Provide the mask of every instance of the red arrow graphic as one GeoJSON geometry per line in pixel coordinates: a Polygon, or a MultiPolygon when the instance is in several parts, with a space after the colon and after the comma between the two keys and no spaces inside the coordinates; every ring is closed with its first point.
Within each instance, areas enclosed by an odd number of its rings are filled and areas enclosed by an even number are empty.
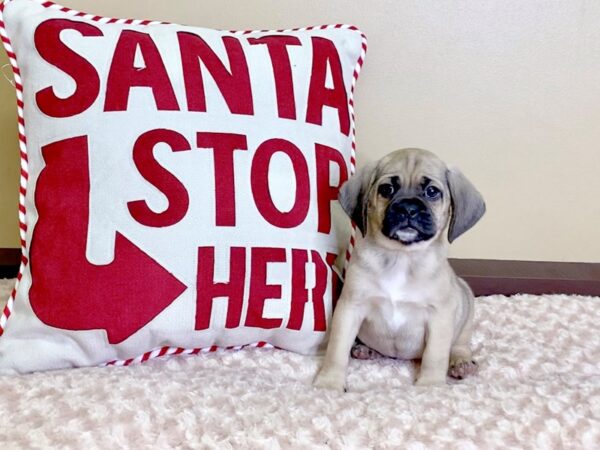
{"type": "Polygon", "coordinates": [[[122,342],[147,324],[176,299],[186,289],[185,285],[121,234],[116,232],[114,259],[110,264],[99,266],[91,264],[86,258],[86,248],[89,217],[89,197],[90,187],[87,136],[80,136],[50,144],[42,148],[42,155],[46,164],[37,181],[35,200],[39,218],[35,228],[30,251],[30,263],[33,282],[29,294],[32,309],[39,319],[47,325],[68,330],[83,330],[106,329],[109,344],[116,344],[122,342]]]}

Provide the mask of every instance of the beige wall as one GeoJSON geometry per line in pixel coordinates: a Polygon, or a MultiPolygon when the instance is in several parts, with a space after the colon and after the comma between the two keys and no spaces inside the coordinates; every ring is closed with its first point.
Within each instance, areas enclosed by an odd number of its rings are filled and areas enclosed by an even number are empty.
{"type": "MultiPolygon", "coordinates": [[[[18,217],[19,152],[17,142],[16,99],[13,88],[0,73],[0,248],[19,247],[18,217]]],[[[4,51],[0,49],[0,68],[9,62],[4,51]]],[[[11,71],[10,67],[4,67],[3,72],[9,76],[11,71]]]]}
{"type": "MultiPolygon", "coordinates": [[[[359,166],[398,147],[415,146],[431,149],[466,172],[487,198],[488,212],[482,223],[452,246],[453,257],[600,262],[600,26],[600,2],[583,0],[557,1],[488,0],[484,1],[306,0],[302,1],[266,0],[201,0],[102,0],[64,0],[64,5],[104,15],[154,19],[228,29],[277,28],[337,22],[355,23],[369,36],[369,52],[356,97],[358,129],[359,166]]],[[[18,246],[16,211],[18,169],[13,95],[11,86],[0,79],[0,247],[18,246]]]]}

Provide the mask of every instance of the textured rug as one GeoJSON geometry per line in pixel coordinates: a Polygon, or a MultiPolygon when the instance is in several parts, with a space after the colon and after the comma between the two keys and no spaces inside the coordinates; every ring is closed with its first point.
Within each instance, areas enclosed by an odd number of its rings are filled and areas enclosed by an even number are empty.
{"type": "MultiPolygon", "coordinates": [[[[538,296],[520,295],[512,297],[494,296],[477,299],[473,348],[481,370],[476,377],[435,388],[413,388],[414,363],[383,358],[367,361],[351,360],[348,377],[349,392],[344,394],[315,390],[310,386],[321,359],[278,350],[253,349],[157,360],[127,367],[88,368],[0,378],[0,445],[1,449],[68,448],[78,449],[107,448],[323,449],[383,448],[398,449],[473,449],[518,448],[560,449],[600,449],[600,298],[571,296],[538,296]]],[[[0,280],[0,295],[6,299],[12,286],[10,281],[0,280]]]]}

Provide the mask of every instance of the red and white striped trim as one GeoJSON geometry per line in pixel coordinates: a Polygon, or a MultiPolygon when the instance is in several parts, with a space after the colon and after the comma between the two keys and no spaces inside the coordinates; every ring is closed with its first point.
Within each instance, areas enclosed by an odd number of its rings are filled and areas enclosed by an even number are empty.
{"type": "MultiPolygon", "coordinates": [[[[45,8],[58,10],[72,16],[105,24],[110,23],[134,25],[156,25],[164,22],[146,20],[132,19],[123,19],[111,18],[85,13],[62,6],[49,1],[33,0],[42,4],[45,8]]],[[[7,3],[12,0],[8,0],[4,2],[7,3]]]]}
{"type": "Polygon", "coordinates": [[[155,349],[138,356],[139,357],[122,360],[115,360],[103,364],[100,366],[127,366],[132,364],[145,362],[151,359],[163,357],[183,355],[197,355],[201,353],[213,353],[219,351],[228,351],[232,350],[237,351],[246,348],[262,348],[271,349],[276,347],[264,341],[239,346],[219,347],[214,345],[209,347],[188,349],[177,347],[171,347],[167,346],[155,349]]]}
{"type": "Polygon", "coordinates": [[[23,110],[24,105],[23,94],[23,86],[16,55],[13,49],[5,28],[3,14],[4,8],[7,2],[0,3],[0,38],[6,51],[8,57],[12,68],[17,100],[18,124],[18,131],[20,155],[20,163],[21,167],[20,174],[19,199],[19,226],[22,260],[16,284],[0,317],[0,337],[3,333],[8,319],[12,313],[18,286],[22,278],[24,270],[28,262],[27,255],[26,240],[27,226],[25,210],[25,198],[29,174],[26,141],[25,124],[23,110]]]}
{"type": "MultiPolygon", "coordinates": [[[[350,176],[354,175],[356,171],[356,131],[354,105],[354,92],[357,80],[366,56],[367,46],[367,42],[366,35],[359,30],[356,30],[360,32],[362,40],[361,47],[361,53],[356,63],[352,81],[351,94],[349,100],[349,108],[351,117],[352,139],[352,143],[350,163],[350,176]]],[[[343,275],[345,276],[345,273],[351,258],[352,253],[354,249],[357,230],[356,224],[352,223],[351,234],[345,256],[344,271],[343,275]]],[[[354,27],[349,27],[352,29],[357,29],[354,27]]]]}
{"type": "MultiPolygon", "coordinates": [[[[19,194],[19,218],[22,259],[20,268],[15,287],[0,317],[0,336],[2,336],[8,319],[12,313],[18,286],[28,263],[26,239],[27,235],[27,227],[25,198],[27,190],[28,173],[28,164],[24,115],[23,86],[17,61],[17,55],[15,54],[5,28],[3,13],[5,6],[13,0],[6,0],[0,4],[0,37],[9,58],[13,73],[17,98],[18,125],[21,162],[21,172],[19,194]]],[[[361,52],[354,68],[351,90],[349,100],[349,110],[351,117],[352,144],[350,162],[350,176],[356,172],[356,134],[354,104],[354,92],[357,80],[366,56],[367,46],[367,39],[364,33],[352,25],[336,24],[281,30],[259,30],[229,31],[233,34],[244,35],[254,33],[280,33],[304,31],[334,29],[348,29],[360,33],[361,39],[361,52]]],[[[134,358],[110,361],[101,365],[127,366],[134,363],[140,363],[154,358],[181,354],[190,355],[214,352],[220,350],[238,350],[246,347],[269,348],[277,348],[268,343],[262,342],[247,344],[242,346],[221,348],[216,346],[203,348],[185,349],[178,347],[164,347],[147,352],[134,358]]],[[[168,22],[146,20],[109,18],[80,12],[48,1],[38,0],[31,0],[37,2],[46,8],[58,10],[72,16],[105,24],[111,23],[143,26],[163,24],[168,22]]],[[[352,234],[346,254],[345,268],[348,264],[354,245],[356,228],[353,224],[352,234]]]]}

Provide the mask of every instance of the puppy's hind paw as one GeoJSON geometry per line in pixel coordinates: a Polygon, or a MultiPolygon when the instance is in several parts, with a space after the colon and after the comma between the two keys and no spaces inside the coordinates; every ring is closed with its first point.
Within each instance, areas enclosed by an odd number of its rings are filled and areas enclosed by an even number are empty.
{"type": "Polygon", "coordinates": [[[457,361],[451,362],[450,366],[448,370],[448,375],[453,378],[458,379],[463,379],[469,376],[475,375],[478,371],[478,364],[473,360],[459,360],[457,361]]]}
{"type": "Polygon", "coordinates": [[[351,356],[356,359],[363,360],[374,359],[381,355],[378,352],[365,345],[360,343],[355,343],[351,350],[351,356]]]}

